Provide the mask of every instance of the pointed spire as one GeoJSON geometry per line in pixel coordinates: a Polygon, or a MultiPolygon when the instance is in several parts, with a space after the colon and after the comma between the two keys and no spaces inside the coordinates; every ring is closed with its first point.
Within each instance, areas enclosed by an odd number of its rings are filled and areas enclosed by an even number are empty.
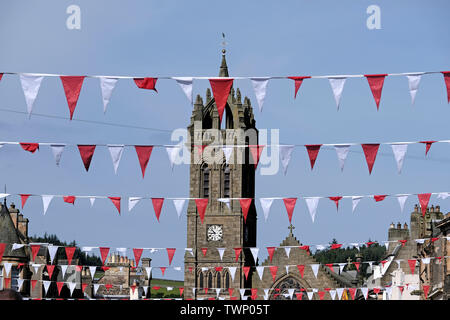
{"type": "Polygon", "coordinates": [[[222,49],[222,60],[219,73],[219,77],[229,77],[228,69],[225,55],[226,51],[225,49],[222,49]]]}

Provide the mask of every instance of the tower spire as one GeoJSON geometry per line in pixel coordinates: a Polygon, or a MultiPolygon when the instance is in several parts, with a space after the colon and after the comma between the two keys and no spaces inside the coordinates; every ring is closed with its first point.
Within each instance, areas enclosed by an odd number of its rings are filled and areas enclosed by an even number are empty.
{"type": "Polygon", "coordinates": [[[223,46],[222,53],[222,59],[219,73],[219,77],[229,77],[228,69],[225,54],[226,54],[226,50],[225,47],[227,43],[225,41],[225,35],[226,34],[222,33],[223,40],[222,45],[223,46]]]}

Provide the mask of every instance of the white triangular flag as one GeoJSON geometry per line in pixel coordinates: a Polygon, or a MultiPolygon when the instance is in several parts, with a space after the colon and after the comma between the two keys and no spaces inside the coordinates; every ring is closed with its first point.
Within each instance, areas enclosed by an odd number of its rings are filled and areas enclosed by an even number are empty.
{"type": "Polygon", "coordinates": [[[217,200],[220,202],[225,203],[227,206],[229,210],[230,208],[230,198],[218,198],[217,200]]]}
{"type": "Polygon", "coordinates": [[[176,271],[181,271],[181,267],[174,267],[172,268],[176,271]]]}
{"type": "Polygon", "coordinates": [[[289,273],[289,267],[291,266],[287,265],[285,266],[286,272],[287,276],[289,273]]]}
{"type": "Polygon", "coordinates": [[[128,210],[131,211],[134,207],[142,198],[143,197],[129,197],[128,202],[128,210]]]}
{"type": "Polygon", "coordinates": [[[332,290],[334,289],[330,290],[329,289],[329,293],[333,301],[334,299],[335,301],[336,294],[336,290],[332,290]]]}
{"type": "Polygon", "coordinates": [[[353,247],[357,248],[358,252],[359,250],[360,252],[359,243],[350,243],[350,245],[355,246],[353,247]]]}
{"type": "Polygon", "coordinates": [[[282,166],[283,166],[283,170],[285,176],[286,175],[288,166],[290,161],[292,152],[294,148],[294,145],[280,145],[279,148],[279,154],[282,166]]]}
{"type": "Polygon", "coordinates": [[[25,279],[19,278],[17,279],[18,285],[18,291],[21,291],[24,280],[25,279]]]}
{"type": "Polygon", "coordinates": [[[118,80],[117,78],[114,78],[100,77],[100,84],[102,95],[103,104],[104,108],[103,107],[104,113],[105,113],[112,94],[112,92],[118,80]]]}
{"type": "Polygon", "coordinates": [[[62,275],[63,279],[64,279],[66,271],[67,271],[68,265],[60,265],[61,271],[62,271],[62,275]]]}
{"type": "Polygon", "coordinates": [[[49,205],[52,200],[54,196],[55,195],[42,195],[43,205],[44,211],[44,215],[45,215],[49,205]]]}
{"type": "Polygon", "coordinates": [[[22,248],[24,245],[25,244],[21,244],[15,243],[12,245],[12,251],[22,248]]]}
{"type": "Polygon", "coordinates": [[[186,200],[184,199],[173,199],[173,203],[175,207],[177,214],[178,218],[182,217],[181,216],[181,213],[182,211],[186,200]]]}
{"type": "Polygon", "coordinates": [[[314,292],[311,291],[310,293],[308,290],[307,295],[309,300],[312,300],[313,298],[314,292]]]}
{"type": "Polygon", "coordinates": [[[166,146],[166,151],[168,155],[171,167],[172,171],[173,170],[174,164],[179,151],[182,148],[179,146],[166,146]]]}
{"type": "Polygon", "coordinates": [[[257,266],[256,269],[261,281],[262,281],[262,279],[264,271],[264,267],[262,266],[257,266]]]}
{"type": "Polygon", "coordinates": [[[59,247],[54,245],[49,245],[48,248],[48,250],[50,258],[51,264],[53,264],[53,261],[55,257],[57,251],[59,247]]]}
{"type": "Polygon", "coordinates": [[[342,273],[344,268],[346,264],[347,263],[339,263],[338,266],[339,264],[340,273],[342,273]]]}
{"type": "Polygon", "coordinates": [[[366,287],[361,287],[360,289],[362,293],[364,298],[367,300],[368,296],[368,288],[366,287]]]}
{"type": "Polygon", "coordinates": [[[258,258],[259,248],[255,247],[254,248],[250,248],[250,250],[252,254],[255,264],[256,264],[257,258],[258,258]]]}
{"type": "Polygon", "coordinates": [[[331,86],[334,96],[337,107],[338,111],[339,110],[340,102],[346,78],[329,78],[329,82],[331,86]]]}
{"type": "Polygon", "coordinates": [[[100,284],[93,284],[94,292],[94,296],[96,294],[99,288],[100,284]]]}
{"type": "Polygon", "coordinates": [[[337,156],[340,168],[341,168],[341,172],[343,171],[346,159],[349,151],[350,145],[334,145],[334,146],[337,156]]]}
{"type": "Polygon", "coordinates": [[[95,197],[91,197],[89,198],[91,206],[92,207],[93,206],[96,198],[95,197]]]}
{"type": "Polygon", "coordinates": [[[310,265],[315,276],[317,278],[318,271],[320,264],[312,264],[310,265]]]}
{"type": "Polygon", "coordinates": [[[193,78],[191,77],[173,77],[181,88],[188,99],[191,105],[193,104],[193,78]]]}
{"type": "Polygon", "coordinates": [[[304,198],[308,207],[309,212],[313,222],[314,223],[316,213],[320,197],[311,197],[307,198],[304,198]]]}
{"type": "Polygon", "coordinates": [[[425,241],[425,239],[415,239],[416,243],[423,244],[425,241]]]}
{"type": "Polygon", "coordinates": [[[224,253],[224,252],[226,248],[217,248],[217,249],[219,253],[220,259],[222,260],[224,253]]]}
{"type": "Polygon", "coordinates": [[[152,267],[145,267],[146,272],[149,279],[151,277],[151,273],[152,267]]]}
{"type": "Polygon", "coordinates": [[[419,84],[421,79],[421,75],[408,75],[407,77],[408,81],[412,104],[414,104],[417,91],[418,91],[419,84]]]}
{"type": "Polygon", "coordinates": [[[242,299],[243,297],[244,299],[245,290],[246,289],[239,289],[239,291],[242,299]]]}
{"type": "Polygon", "coordinates": [[[46,280],[41,281],[43,282],[44,289],[45,295],[46,295],[50,285],[52,281],[46,280]]]}
{"type": "Polygon", "coordinates": [[[148,288],[148,286],[144,286],[142,287],[144,291],[144,296],[147,296],[148,288]]]}
{"type": "Polygon", "coordinates": [[[328,247],[324,245],[322,245],[318,244],[320,245],[316,245],[315,244],[316,250],[320,251],[318,250],[324,250],[328,247]]]}
{"type": "Polygon", "coordinates": [[[3,262],[3,266],[5,271],[5,277],[8,278],[9,278],[8,276],[10,272],[12,265],[12,263],[7,262],[3,262]]]}
{"type": "Polygon", "coordinates": [[[62,154],[66,145],[64,144],[51,144],[50,146],[55,159],[56,165],[59,166],[62,154]]]}
{"type": "Polygon", "coordinates": [[[234,280],[235,274],[237,267],[228,267],[228,269],[232,278],[232,283],[234,280]]]}
{"type": "Polygon", "coordinates": [[[339,300],[343,299],[342,298],[342,294],[343,295],[344,288],[336,288],[336,291],[338,295],[339,300]]]}
{"type": "Polygon", "coordinates": [[[421,259],[423,264],[430,264],[430,259],[431,261],[430,257],[426,258],[423,258],[421,259]]]}
{"type": "Polygon", "coordinates": [[[264,299],[267,300],[268,299],[268,295],[269,289],[263,289],[264,293],[264,299]]]}
{"type": "Polygon", "coordinates": [[[408,197],[408,195],[398,195],[397,198],[398,201],[401,209],[401,212],[403,212],[405,203],[408,197]]]}
{"type": "Polygon", "coordinates": [[[117,170],[123,153],[124,147],[124,145],[107,145],[113,164],[115,174],[117,174],[117,170]]]}
{"type": "Polygon", "coordinates": [[[94,278],[96,271],[97,267],[95,266],[89,266],[89,270],[91,275],[92,280],[94,280],[94,278]]]}
{"type": "Polygon", "coordinates": [[[191,248],[185,248],[185,251],[189,252],[191,255],[192,256],[194,256],[193,249],[191,248]]]}
{"type": "Polygon", "coordinates": [[[388,298],[390,300],[392,289],[392,287],[385,287],[385,291],[388,298]]]}
{"type": "Polygon", "coordinates": [[[441,199],[445,199],[450,196],[450,192],[442,192],[437,195],[438,200],[439,198],[441,199]]]}
{"type": "Polygon", "coordinates": [[[216,297],[218,298],[220,294],[221,289],[219,288],[214,289],[216,290],[216,297]]]}
{"type": "Polygon", "coordinates": [[[385,241],[384,244],[386,248],[386,252],[388,250],[389,246],[389,241],[385,241]]]}
{"type": "Polygon", "coordinates": [[[260,198],[260,203],[263,210],[265,221],[267,221],[269,214],[271,205],[272,205],[274,198],[260,198]]]}
{"type": "Polygon", "coordinates": [[[267,86],[270,78],[266,77],[262,77],[260,78],[250,78],[252,82],[253,87],[257,102],[258,102],[259,111],[262,112],[264,100],[265,100],[267,86]]]}
{"type": "Polygon", "coordinates": [[[397,263],[398,267],[399,270],[401,267],[401,261],[404,259],[398,259],[394,261],[397,263]]]}
{"type": "Polygon", "coordinates": [[[289,288],[288,290],[289,298],[292,300],[295,289],[293,288],[289,288]]]}
{"type": "Polygon", "coordinates": [[[398,172],[400,174],[402,169],[403,163],[407,150],[408,145],[406,144],[393,144],[391,145],[395,160],[396,160],[398,172]]]}
{"type": "Polygon", "coordinates": [[[34,102],[37,96],[41,83],[43,79],[43,76],[36,76],[30,75],[20,74],[20,79],[25,98],[27,106],[28,115],[31,116],[32,111],[34,102]]]}
{"type": "Polygon", "coordinates": [[[352,214],[355,210],[355,209],[359,202],[362,198],[362,196],[353,196],[352,199],[352,214]]]}
{"type": "Polygon", "coordinates": [[[233,150],[233,147],[228,146],[224,146],[223,145],[222,150],[224,154],[226,163],[229,163],[230,162],[230,158],[233,150]]]}
{"type": "Polygon", "coordinates": [[[366,270],[366,273],[371,273],[372,271],[372,269],[373,261],[368,261],[367,264],[368,262],[369,266],[366,270]]]}
{"type": "Polygon", "coordinates": [[[284,247],[287,258],[289,259],[289,258],[291,247],[284,247]]]}

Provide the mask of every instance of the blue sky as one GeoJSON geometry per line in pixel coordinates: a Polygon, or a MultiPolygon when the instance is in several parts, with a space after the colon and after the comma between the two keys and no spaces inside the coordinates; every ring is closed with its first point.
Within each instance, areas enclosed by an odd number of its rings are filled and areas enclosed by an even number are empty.
{"type": "MultiPolygon", "coordinates": [[[[29,72],[80,75],[187,76],[217,76],[220,62],[221,32],[227,36],[227,60],[231,76],[274,76],[383,73],[450,70],[447,14],[450,8],[448,1],[285,1],[281,4],[273,1],[196,1],[94,1],[3,1],[0,5],[0,72],[29,72]],[[381,9],[381,30],[369,30],[366,26],[366,7],[376,3],[381,9]],[[66,29],[66,9],[71,3],[81,7],[81,30],[66,29]]],[[[366,79],[347,79],[338,113],[328,81],[324,79],[308,80],[303,83],[297,99],[293,100],[293,84],[291,80],[273,80],[269,84],[263,113],[254,110],[258,128],[280,129],[281,142],[296,144],[405,141],[450,139],[446,131],[450,114],[442,75],[423,76],[415,105],[411,106],[406,77],[390,77],[386,79],[378,113],[366,79]]],[[[27,111],[18,75],[5,75],[0,83],[0,140],[7,141],[84,143],[171,144],[170,133],[173,129],[187,127],[192,108],[175,81],[158,80],[158,93],[139,90],[131,80],[118,81],[107,112],[104,116],[98,79],[85,79],[74,118],[158,129],[163,131],[146,130],[35,116],[5,111],[27,111]]],[[[116,176],[106,147],[96,150],[89,172],[85,172],[78,151],[73,147],[67,147],[58,169],[48,146],[34,154],[27,153],[16,146],[5,146],[0,151],[0,185],[6,184],[8,193],[16,193],[182,197],[188,195],[189,170],[187,165],[177,166],[172,173],[164,150],[159,148],[153,151],[145,179],[141,175],[136,155],[133,149],[126,149],[116,176]]],[[[344,173],[340,172],[334,150],[321,149],[314,171],[310,170],[306,150],[295,148],[287,175],[262,176],[257,173],[256,197],[285,196],[325,196],[363,194],[413,193],[449,191],[450,144],[434,144],[426,158],[423,144],[409,147],[402,174],[398,175],[390,147],[382,146],[370,177],[361,150],[354,147],[348,157],[344,173]]],[[[108,200],[98,200],[92,209],[88,200],[78,200],[74,207],[55,198],[44,217],[41,198],[29,198],[23,214],[30,219],[30,234],[56,233],[63,240],[76,240],[80,245],[119,247],[186,247],[186,218],[178,220],[172,203],[166,202],[158,225],[150,201],[142,201],[129,214],[124,200],[121,217],[108,200]]],[[[409,222],[409,214],[417,200],[410,197],[402,214],[395,198],[388,198],[377,205],[373,200],[362,200],[352,215],[350,199],[341,201],[338,214],[332,201],[322,200],[319,205],[316,223],[312,223],[304,201],[299,199],[294,212],[295,235],[305,244],[325,244],[335,237],[340,243],[387,240],[387,228],[391,222],[409,222]]],[[[33,112],[60,117],[68,117],[69,112],[60,80],[56,78],[44,78],[33,112]]],[[[278,245],[288,233],[288,220],[283,203],[274,202],[268,222],[264,222],[259,204],[258,247],[278,245]]],[[[239,80],[234,84],[257,105],[249,80],[239,80]]],[[[204,95],[209,82],[198,79],[194,84],[194,93],[204,95]]],[[[167,264],[167,254],[163,252],[152,255],[154,266],[167,264]]],[[[449,199],[438,201],[433,196],[430,203],[440,204],[443,212],[449,211],[449,199]]],[[[181,250],[175,254],[173,265],[183,265],[181,250]]],[[[167,277],[181,279],[183,274],[168,270],[167,277]]],[[[19,197],[10,197],[16,204],[20,204],[19,197]]]]}

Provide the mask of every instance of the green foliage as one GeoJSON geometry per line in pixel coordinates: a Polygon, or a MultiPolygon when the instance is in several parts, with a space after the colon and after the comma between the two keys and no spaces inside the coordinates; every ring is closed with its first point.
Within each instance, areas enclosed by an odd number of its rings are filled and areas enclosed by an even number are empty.
{"type": "MultiPolygon", "coordinates": [[[[85,266],[101,266],[102,262],[100,258],[96,256],[87,255],[82,252],[77,246],[75,241],[68,243],[62,241],[54,234],[50,234],[45,233],[44,236],[36,236],[30,237],[30,242],[47,243],[59,246],[68,246],[77,247],[74,254],[73,259],[79,259],[79,264],[85,266]]],[[[57,253],[55,259],[60,260],[66,259],[65,250],[60,249],[57,253]]]]}

